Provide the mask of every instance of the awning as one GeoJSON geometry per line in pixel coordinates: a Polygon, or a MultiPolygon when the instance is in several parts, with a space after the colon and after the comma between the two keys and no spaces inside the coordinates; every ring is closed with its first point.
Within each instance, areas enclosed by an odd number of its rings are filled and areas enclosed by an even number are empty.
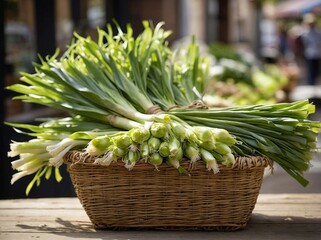
{"type": "Polygon", "coordinates": [[[321,0],[286,0],[288,1],[283,1],[276,5],[276,17],[280,18],[285,17],[299,17],[305,14],[310,12],[314,13],[318,15],[321,15],[321,0]]]}

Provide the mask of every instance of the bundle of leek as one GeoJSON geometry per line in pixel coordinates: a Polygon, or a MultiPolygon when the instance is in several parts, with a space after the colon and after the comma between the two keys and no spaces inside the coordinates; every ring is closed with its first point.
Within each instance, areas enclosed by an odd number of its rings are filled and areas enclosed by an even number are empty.
{"type": "Polygon", "coordinates": [[[166,39],[171,33],[162,29],[162,22],[154,27],[143,21],[144,31],[135,39],[132,28],[128,25],[125,34],[119,27],[116,36],[108,24],[107,32],[98,29],[98,42],[76,35],[76,39],[60,59],[56,59],[59,52],[35,65],[36,72],[32,74],[22,73],[22,83],[13,85],[7,88],[22,94],[16,98],[25,101],[44,105],[70,113],[73,117],[46,121],[37,126],[21,124],[9,124],[16,128],[29,130],[29,134],[35,138],[31,141],[11,144],[9,155],[13,157],[20,155],[20,159],[12,162],[12,167],[20,172],[13,176],[12,182],[26,175],[35,173],[35,177],[27,188],[27,194],[36,181],[38,185],[42,176],[49,178],[53,167],[56,167],[56,177],[59,181],[58,167],[63,163],[64,154],[73,149],[79,149],[97,157],[95,164],[108,165],[115,161],[123,161],[125,167],[131,170],[139,160],[148,162],[156,167],[163,163],[171,165],[183,173],[189,171],[181,167],[181,161],[190,161],[191,166],[197,161],[203,161],[207,169],[217,173],[221,164],[229,166],[234,164],[236,156],[253,155],[265,156],[275,161],[304,186],[308,183],[303,177],[303,172],[307,170],[312,151],[316,148],[316,139],[321,123],[308,120],[308,115],[314,112],[314,106],[307,101],[261,106],[262,105],[216,109],[209,109],[201,102],[205,82],[208,76],[210,62],[208,58],[200,55],[194,38],[188,46],[173,52],[167,45],[166,39]]]}

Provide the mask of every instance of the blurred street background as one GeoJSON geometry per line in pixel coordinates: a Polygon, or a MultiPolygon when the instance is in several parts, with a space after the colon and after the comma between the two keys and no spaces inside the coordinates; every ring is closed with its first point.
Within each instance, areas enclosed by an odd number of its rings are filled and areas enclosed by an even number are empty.
{"type": "MultiPolygon", "coordinates": [[[[304,16],[309,13],[313,14],[317,28],[321,28],[321,0],[178,0],[26,0],[0,0],[0,124],[1,129],[0,160],[0,198],[24,198],[26,186],[32,178],[28,177],[20,180],[12,186],[9,182],[14,171],[10,167],[11,159],[7,157],[10,140],[23,141],[28,138],[17,134],[2,122],[33,123],[35,118],[62,116],[61,112],[27,103],[12,101],[13,93],[3,89],[7,86],[19,82],[20,72],[33,72],[32,62],[39,62],[38,55],[44,58],[53,54],[58,47],[63,53],[72,40],[74,31],[83,36],[90,36],[95,39],[97,28],[105,28],[107,23],[112,23],[115,19],[124,30],[129,22],[137,35],[143,29],[142,20],[149,20],[156,23],[165,21],[164,28],[174,31],[169,39],[169,45],[173,48],[178,47],[195,36],[203,53],[211,56],[212,62],[211,76],[204,97],[208,104],[215,107],[224,106],[273,103],[310,99],[316,106],[317,112],[310,118],[314,120],[321,120],[321,80],[319,75],[313,85],[308,83],[306,65],[300,37],[306,28],[303,22],[304,16]]],[[[301,186],[275,164],[273,175],[266,174],[261,191],[263,193],[321,193],[321,153],[317,153],[313,158],[311,168],[306,175],[311,184],[305,188],[301,186]]],[[[65,168],[62,173],[64,179],[63,183],[56,183],[53,179],[42,183],[37,191],[32,191],[28,197],[61,197],[76,196],[65,168]]],[[[321,137],[317,145],[321,147],[321,137]]]]}

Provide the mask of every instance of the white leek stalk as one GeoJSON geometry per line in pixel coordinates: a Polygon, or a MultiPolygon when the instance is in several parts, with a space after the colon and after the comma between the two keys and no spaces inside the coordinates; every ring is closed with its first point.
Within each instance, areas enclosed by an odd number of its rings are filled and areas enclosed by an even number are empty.
{"type": "Polygon", "coordinates": [[[214,174],[218,173],[219,172],[219,168],[216,160],[212,154],[208,151],[204,149],[201,148],[200,151],[202,159],[206,164],[206,167],[208,171],[210,171],[212,170],[214,174]]]}
{"type": "Polygon", "coordinates": [[[63,163],[63,158],[67,152],[77,146],[83,146],[87,144],[88,142],[89,141],[81,140],[75,140],[68,138],[66,138],[64,139],[58,143],[47,147],[47,150],[52,157],[49,160],[49,165],[51,166],[60,167],[63,163]]]}

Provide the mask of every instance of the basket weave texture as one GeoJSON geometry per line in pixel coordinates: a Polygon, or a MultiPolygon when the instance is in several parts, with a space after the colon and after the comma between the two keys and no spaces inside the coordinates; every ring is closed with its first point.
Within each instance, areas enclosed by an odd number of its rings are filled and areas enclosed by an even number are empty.
{"type": "Polygon", "coordinates": [[[265,167],[270,165],[271,161],[261,157],[246,157],[238,158],[235,165],[231,167],[220,166],[220,172],[216,174],[207,171],[203,163],[196,164],[189,175],[182,175],[173,167],[162,164],[157,172],[152,165],[138,162],[130,172],[120,163],[113,163],[109,166],[102,166],[93,163],[95,158],[78,151],[72,151],[65,155],[65,161],[78,197],[95,228],[100,229],[126,229],[130,228],[179,229],[237,230],[245,227],[254,208],[261,185],[265,167]]]}

